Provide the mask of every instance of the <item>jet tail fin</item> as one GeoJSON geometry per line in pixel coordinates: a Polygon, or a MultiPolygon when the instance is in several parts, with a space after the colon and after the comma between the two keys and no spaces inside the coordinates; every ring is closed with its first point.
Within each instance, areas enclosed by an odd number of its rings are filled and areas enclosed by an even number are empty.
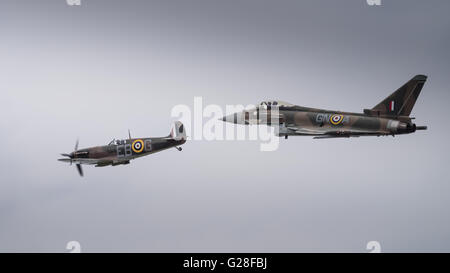
{"type": "Polygon", "coordinates": [[[420,93],[424,84],[427,80],[427,76],[423,75],[416,75],[410,80],[386,98],[370,110],[365,108],[364,112],[367,114],[376,115],[408,116],[409,116],[420,93]]]}
{"type": "Polygon", "coordinates": [[[186,132],[183,123],[182,123],[179,121],[175,121],[172,126],[169,137],[176,140],[186,140],[186,132]]]}

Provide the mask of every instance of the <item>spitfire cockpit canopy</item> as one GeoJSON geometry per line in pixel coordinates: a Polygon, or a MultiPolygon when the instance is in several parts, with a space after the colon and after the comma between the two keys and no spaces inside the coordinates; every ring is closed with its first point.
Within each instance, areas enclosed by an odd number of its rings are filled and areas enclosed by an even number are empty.
{"type": "Polygon", "coordinates": [[[260,103],[260,106],[266,107],[269,106],[277,106],[279,107],[284,106],[286,107],[293,106],[295,105],[286,102],[273,100],[267,100],[269,101],[264,101],[260,103]]]}
{"type": "Polygon", "coordinates": [[[121,145],[126,144],[126,140],[116,140],[116,145],[121,145]]]}
{"type": "Polygon", "coordinates": [[[125,140],[118,140],[114,139],[107,145],[121,145],[126,144],[127,141],[125,140]]]}

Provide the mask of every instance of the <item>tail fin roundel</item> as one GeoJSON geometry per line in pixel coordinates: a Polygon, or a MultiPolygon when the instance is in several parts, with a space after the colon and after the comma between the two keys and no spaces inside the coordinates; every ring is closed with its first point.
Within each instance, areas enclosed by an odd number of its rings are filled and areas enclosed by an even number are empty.
{"type": "Polygon", "coordinates": [[[410,80],[370,110],[367,112],[376,113],[379,115],[406,116],[409,116],[420,93],[424,84],[427,80],[427,76],[423,75],[416,75],[410,80]]]}

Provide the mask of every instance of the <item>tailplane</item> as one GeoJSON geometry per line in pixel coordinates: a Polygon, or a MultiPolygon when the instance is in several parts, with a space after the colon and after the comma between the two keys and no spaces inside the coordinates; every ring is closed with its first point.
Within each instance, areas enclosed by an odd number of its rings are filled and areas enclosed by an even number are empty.
{"type": "Polygon", "coordinates": [[[371,109],[365,109],[364,111],[366,114],[375,115],[404,116],[409,116],[420,93],[424,84],[427,80],[427,76],[423,75],[417,75],[414,77],[393,93],[371,109]]]}

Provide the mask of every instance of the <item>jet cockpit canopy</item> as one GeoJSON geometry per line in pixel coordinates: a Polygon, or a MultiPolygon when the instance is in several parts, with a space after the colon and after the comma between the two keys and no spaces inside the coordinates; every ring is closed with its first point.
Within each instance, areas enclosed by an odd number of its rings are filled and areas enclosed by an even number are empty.
{"type": "Polygon", "coordinates": [[[284,107],[294,106],[295,105],[286,102],[273,100],[267,100],[269,101],[264,101],[260,103],[260,107],[261,106],[267,109],[267,107],[276,106],[281,107],[285,106],[284,107]]]}

